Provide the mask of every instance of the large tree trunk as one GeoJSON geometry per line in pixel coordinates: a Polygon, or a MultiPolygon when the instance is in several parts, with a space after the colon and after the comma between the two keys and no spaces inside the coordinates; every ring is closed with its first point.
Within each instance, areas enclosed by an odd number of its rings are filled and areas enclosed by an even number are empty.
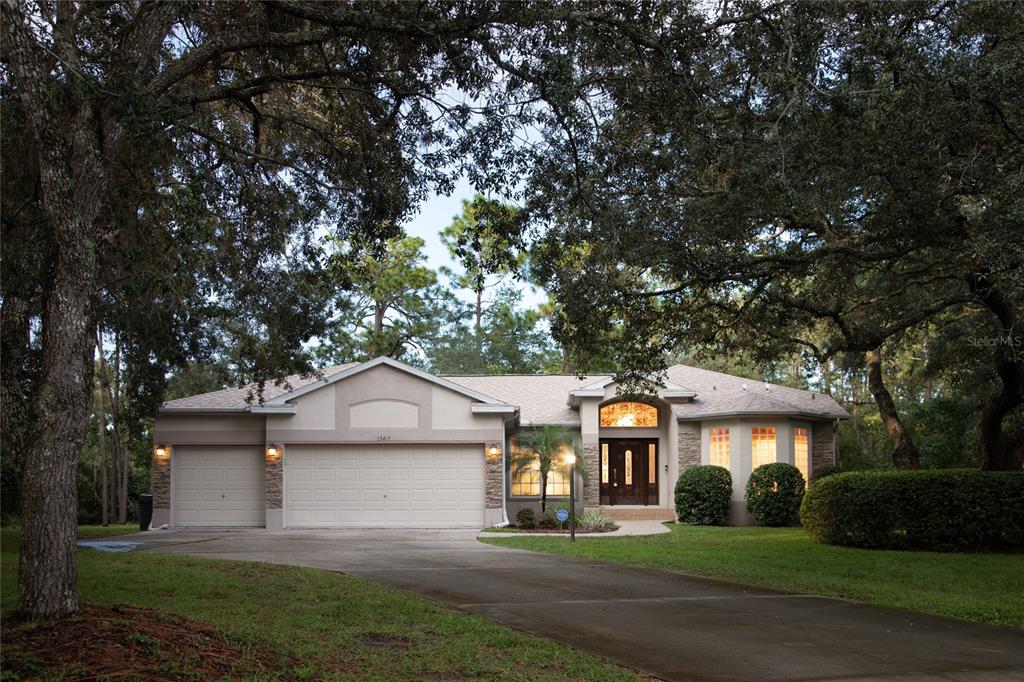
{"type": "Polygon", "coordinates": [[[1003,426],[1007,417],[1024,404],[1024,327],[1020,314],[1006,297],[983,276],[971,278],[970,284],[973,292],[978,298],[993,314],[999,323],[1000,339],[994,350],[993,360],[995,371],[1001,382],[1001,391],[987,401],[983,408],[980,423],[980,437],[984,452],[983,468],[990,470],[1020,470],[1024,463],[1024,433],[1006,433],[1003,426]]]}
{"type": "Polygon", "coordinates": [[[41,66],[46,63],[19,4],[3,0],[0,4],[6,64],[37,146],[41,205],[55,248],[50,278],[45,289],[41,335],[42,361],[39,382],[32,400],[22,482],[22,528],[19,568],[19,606],[30,618],[60,618],[78,611],[75,558],[77,503],[76,471],[92,405],[94,338],[94,302],[97,274],[94,227],[108,184],[109,170],[97,145],[102,144],[109,160],[119,134],[109,127],[99,134],[95,110],[87,104],[65,121],[56,117],[50,107],[55,104],[43,89],[51,74],[42,73],[41,66]]]}
{"type": "Polygon", "coordinates": [[[868,351],[866,355],[868,385],[878,407],[881,418],[893,443],[892,461],[897,468],[914,469],[919,467],[919,455],[917,449],[899,416],[893,399],[883,380],[881,347],[868,351]]]}
{"type": "MultiPolygon", "coordinates": [[[[58,189],[48,192],[49,216],[61,242],[53,282],[48,292],[43,324],[43,369],[34,404],[22,483],[23,507],[19,578],[19,605],[31,618],[60,618],[78,611],[75,557],[77,509],[76,470],[87,426],[91,402],[94,345],[93,296],[95,277],[95,262],[86,225],[72,201],[62,201],[58,189]]],[[[47,183],[58,184],[63,181],[48,163],[41,171],[47,183]]]]}
{"type": "MultiPolygon", "coordinates": [[[[106,96],[93,98],[90,76],[76,70],[79,49],[76,23],[81,16],[70,3],[57,3],[57,21],[49,45],[41,45],[31,25],[40,21],[37,10],[14,0],[0,0],[0,28],[8,85],[21,105],[35,146],[40,204],[53,250],[50,254],[50,275],[42,295],[41,366],[30,409],[22,484],[22,535],[19,570],[19,608],[32,619],[59,618],[78,611],[75,562],[77,502],[76,472],[79,455],[88,427],[94,371],[98,252],[104,243],[96,234],[95,226],[109,190],[113,164],[118,163],[125,129],[107,110],[106,96]],[[51,55],[61,60],[64,78],[59,81],[52,70],[51,55]]],[[[121,35],[113,65],[118,79],[152,77],[160,60],[160,45],[176,19],[178,8],[175,3],[141,3],[121,35]]]]}

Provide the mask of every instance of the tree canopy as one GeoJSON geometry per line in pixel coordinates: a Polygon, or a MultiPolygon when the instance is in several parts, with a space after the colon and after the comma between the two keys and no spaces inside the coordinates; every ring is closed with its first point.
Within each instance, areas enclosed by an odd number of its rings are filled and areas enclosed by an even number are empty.
{"type": "Polygon", "coordinates": [[[538,320],[518,317],[507,294],[485,312],[480,275],[515,266],[528,241],[535,242],[529,270],[555,298],[547,319],[576,371],[613,364],[626,387],[641,386],[676,354],[702,348],[747,354],[758,364],[799,355],[823,372],[860,365],[903,464],[913,465],[884,364],[923,334],[979,377],[985,396],[978,426],[989,468],[1015,468],[1024,460],[1024,360],[1022,356],[1024,123],[1018,95],[1024,88],[1024,16],[1018,3],[925,1],[912,3],[732,2],[718,5],[624,2],[531,4],[490,2],[336,3],[272,0],[242,3],[72,2],[1,1],[0,121],[4,128],[0,340],[3,461],[13,458],[24,493],[19,605],[34,618],[75,613],[75,465],[89,429],[97,339],[117,338],[129,409],[152,413],[163,394],[169,368],[215,360],[235,376],[257,381],[314,366],[309,340],[369,319],[352,286],[358,281],[373,303],[372,332],[357,333],[363,353],[403,353],[432,285],[400,228],[424,196],[450,192],[461,175],[483,196],[513,196],[521,210],[480,199],[450,242],[478,299],[475,339],[488,366],[509,362],[503,343],[539,356],[549,352],[530,339],[538,320]],[[406,269],[397,287],[380,268],[393,260],[406,269]],[[386,311],[409,308],[388,327],[386,311]]]}
{"type": "MultiPolygon", "coordinates": [[[[880,371],[884,346],[900,334],[951,313],[973,318],[972,337],[1012,339],[1021,322],[1022,292],[1022,122],[1016,94],[1024,87],[1024,21],[1016,3],[783,3],[764,8],[755,20],[705,41],[669,22],[655,33],[645,58],[624,62],[605,52],[590,53],[580,76],[595,92],[575,107],[573,134],[549,148],[543,181],[530,186],[535,217],[554,226],[544,234],[540,271],[545,284],[563,306],[554,331],[586,367],[588,355],[606,347],[607,336],[620,325],[628,342],[616,346],[624,380],[641,384],[679,349],[701,345],[749,350],[763,360],[796,351],[826,363],[843,352],[866,354],[871,388],[896,442],[896,460],[912,466],[917,460],[904,438],[880,371]],[[574,160],[559,167],[556,157],[574,160]]],[[[1001,421],[1024,401],[1024,364],[1019,350],[998,342],[990,366],[991,394],[982,429],[990,466],[1018,467],[1024,452],[1024,434],[1003,432],[1001,421]]]]}

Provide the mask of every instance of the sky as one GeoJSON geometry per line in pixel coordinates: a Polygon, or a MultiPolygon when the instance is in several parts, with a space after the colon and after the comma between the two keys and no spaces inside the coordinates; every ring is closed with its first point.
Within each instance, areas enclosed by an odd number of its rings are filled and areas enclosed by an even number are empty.
{"type": "MultiPolygon", "coordinates": [[[[461,178],[450,196],[434,195],[422,204],[418,214],[404,226],[408,234],[422,238],[425,242],[424,251],[427,257],[427,265],[435,270],[446,265],[457,271],[458,267],[450,257],[439,235],[442,229],[451,223],[453,218],[462,212],[462,200],[471,200],[475,194],[473,188],[465,179],[461,178]]],[[[528,308],[537,306],[547,300],[546,294],[524,282],[512,282],[523,291],[522,305],[528,308]]]]}

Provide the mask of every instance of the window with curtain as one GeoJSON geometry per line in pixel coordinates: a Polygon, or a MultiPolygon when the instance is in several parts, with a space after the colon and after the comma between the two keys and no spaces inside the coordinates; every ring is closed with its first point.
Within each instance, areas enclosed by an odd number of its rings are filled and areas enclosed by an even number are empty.
{"type": "Polygon", "coordinates": [[[772,463],[777,461],[776,452],[776,427],[754,427],[752,430],[752,470],[753,470],[765,464],[772,463]]]}
{"type": "Polygon", "coordinates": [[[794,459],[795,465],[800,471],[804,477],[805,483],[809,481],[809,434],[807,428],[797,427],[794,430],[794,459]]]}
{"type": "Polygon", "coordinates": [[[709,436],[710,445],[709,454],[709,464],[730,469],[730,449],[729,428],[711,428],[709,436]]]}

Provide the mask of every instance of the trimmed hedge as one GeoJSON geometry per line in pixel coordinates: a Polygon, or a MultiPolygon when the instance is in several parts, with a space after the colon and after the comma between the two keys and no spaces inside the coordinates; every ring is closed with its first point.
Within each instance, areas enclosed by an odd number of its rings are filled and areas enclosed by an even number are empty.
{"type": "Polygon", "coordinates": [[[824,465],[812,470],[810,478],[811,480],[807,482],[808,487],[812,483],[820,479],[835,475],[844,471],[836,465],[824,465]]]}
{"type": "Polygon", "coordinates": [[[941,470],[909,471],[892,470],[842,473],[815,481],[804,498],[800,514],[802,523],[813,539],[821,543],[865,548],[952,551],[963,549],[1019,549],[1024,547],[1024,473],[969,470],[941,470]]]}
{"type": "Polygon", "coordinates": [[[746,489],[747,511],[760,523],[767,526],[777,526],[798,525],[800,505],[805,489],[804,477],[797,467],[786,463],[777,462],[760,466],[753,471],[748,481],[746,489]]]}
{"type": "Polygon", "coordinates": [[[675,502],[678,521],[682,523],[705,525],[724,525],[728,522],[730,502],[732,491],[732,479],[730,471],[722,467],[711,465],[701,465],[691,467],[683,471],[677,480],[675,488],[675,502]]]}

